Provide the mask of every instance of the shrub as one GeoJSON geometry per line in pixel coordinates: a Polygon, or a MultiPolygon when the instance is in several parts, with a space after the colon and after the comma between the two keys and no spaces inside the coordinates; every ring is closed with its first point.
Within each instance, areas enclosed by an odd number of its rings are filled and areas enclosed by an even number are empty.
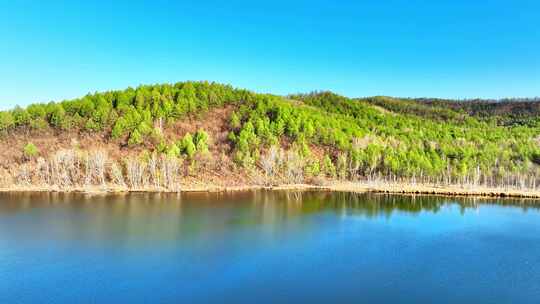
{"type": "Polygon", "coordinates": [[[195,142],[197,152],[205,154],[209,152],[208,150],[208,146],[209,136],[204,130],[198,130],[194,137],[194,144],[195,142]]]}
{"type": "Polygon", "coordinates": [[[336,169],[332,161],[328,155],[325,155],[323,159],[323,166],[322,170],[324,174],[328,177],[335,178],[336,176],[336,169]]]}
{"type": "Polygon", "coordinates": [[[193,141],[193,136],[189,133],[187,133],[182,139],[179,144],[180,150],[186,155],[191,158],[193,157],[196,151],[196,147],[193,141]]]}
{"type": "Polygon", "coordinates": [[[68,119],[67,119],[65,111],[61,105],[57,104],[52,104],[50,105],[49,114],[50,112],[49,120],[50,122],[54,127],[67,129],[68,125],[68,119]]]}
{"type": "Polygon", "coordinates": [[[37,119],[32,119],[29,124],[30,128],[39,130],[48,127],[48,124],[46,120],[42,118],[35,118],[37,119]]]}
{"type": "Polygon", "coordinates": [[[92,119],[90,119],[86,122],[85,127],[86,129],[90,131],[99,131],[101,130],[101,126],[92,119]]]}
{"type": "Polygon", "coordinates": [[[337,162],[337,174],[340,179],[346,179],[347,177],[347,154],[343,153],[341,153],[338,155],[337,162]]]}
{"type": "Polygon", "coordinates": [[[315,177],[319,176],[321,170],[320,169],[320,164],[318,160],[314,160],[307,163],[305,170],[306,175],[311,177],[315,177]]]}
{"type": "Polygon", "coordinates": [[[122,117],[118,119],[114,125],[113,129],[111,134],[112,138],[116,139],[120,137],[126,132],[127,128],[127,124],[124,118],[122,118],[122,117]]]}
{"type": "Polygon", "coordinates": [[[0,131],[4,131],[12,127],[15,123],[14,119],[11,113],[9,112],[0,112],[0,131]]]}
{"type": "Polygon", "coordinates": [[[20,126],[28,124],[31,118],[28,112],[18,106],[16,106],[12,112],[11,115],[12,113],[13,120],[15,125],[20,126]]]}
{"type": "Polygon", "coordinates": [[[128,142],[128,145],[138,145],[143,143],[143,137],[136,128],[130,135],[128,142]]]}
{"type": "Polygon", "coordinates": [[[236,112],[233,112],[231,115],[230,124],[232,128],[236,129],[240,128],[241,124],[240,118],[236,112]]]}
{"type": "Polygon", "coordinates": [[[172,143],[166,149],[165,154],[170,158],[175,158],[181,155],[181,150],[176,144],[172,143]]]}
{"type": "Polygon", "coordinates": [[[37,147],[32,143],[27,143],[23,149],[23,153],[25,158],[27,159],[31,159],[35,157],[39,154],[39,151],[37,147]]]}

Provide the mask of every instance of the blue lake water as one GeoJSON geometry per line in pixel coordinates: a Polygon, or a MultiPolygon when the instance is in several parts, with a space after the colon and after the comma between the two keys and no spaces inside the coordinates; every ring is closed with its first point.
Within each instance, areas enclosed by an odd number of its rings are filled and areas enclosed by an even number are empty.
{"type": "Polygon", "coordinates": [[[315,192],[256,192],[229,194],[189,194],[175,195],[141,194],[96,196],[49,194],[0,194],[0,303],[410,303],[540,303],[540,211],[538,202],[525,201],[456,199],[424,196],[397,196],[315,192]]]}

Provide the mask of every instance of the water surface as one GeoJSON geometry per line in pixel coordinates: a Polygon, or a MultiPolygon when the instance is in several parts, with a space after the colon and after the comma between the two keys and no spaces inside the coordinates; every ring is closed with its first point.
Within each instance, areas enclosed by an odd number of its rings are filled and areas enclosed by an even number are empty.
{"type": "Polygon", "coordinates": [[[95,196],[51,194],[0,194],[0,303],[284,303],[540,303],[540,210],[530,201],[483,200],[313,192],[246,192],[233,194],[190,194],[174,195],[142,194],[95,196]]]}

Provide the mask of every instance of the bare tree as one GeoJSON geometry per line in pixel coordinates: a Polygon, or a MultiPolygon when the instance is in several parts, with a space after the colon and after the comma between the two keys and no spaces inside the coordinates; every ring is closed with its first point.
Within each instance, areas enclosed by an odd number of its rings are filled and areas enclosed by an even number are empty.
{"type": "Polygon", "coordinates": [[[178,179],[179,177],[181,160],[174,158],[163,157],[161,160],[161,170],[163,177],[163,186],[170,190],[176,191],[180,190],[178,179]]]}
{"type": "Polygon", "coordinates": [[[160,180],[159,163],[158,165],[159,160],[154,152],[150,157],[148,161],[148,170],[150,175],[149,177],[152,183],[154,188],[157,189],[160,187],[160,180]]]}
{"type": "Polygon", "coordinates": [[[85,184],[97,184],[106,185],[106,178],[105,174],[106,170],[106,165],[108,157],[105,151],[95,151],[86,156],[86,169],[85,184]]]}
{"type": "Polygon", "coordinates": [[[270,183],[274,180],[276,172],[276,167],[279,156],[279,149],[277,146],[273,145],[268,149],[267,153],[263,154],[260,158],[260,165],[263,170],[265,174],[265,183],[268,184],[270,183]]]}
{"type": "Polygon", "coordinates": [[[132,158],[128,158],[126,161],[126,173],[129,186],[133,189],[141,188],[144,184],[144,176],[146,169],[146,164],[140,160],[132,158]]]}
{"type": "Polygon", "coordinates": [[[24,164],[20,166],[18,171],[17,174],[17,179],[16,177],[17,184],[28,186],[26,185],[31,185],[31,176],[30,171],[27,164],[24,164]]]}
{"type": "Polygon", "coordinates": [[[123,174],[121,166],[116,162],[113,162],[111,165],[111,169],[110,174],[111,180],[113,183],[113,184],[125,187],[125,183],[123,174]]]}
{"type": "Polygon", "coordinates": [[[50,168],[49,162],[42,157],[39,157],[37,161],[36,172],[37,170],[37,175],[41,184],[48,185],[52,184],[51,183],[50,168]]]}
{"type": "Polygon", "coordinates": [[[288,150],[285,155],[286,159],[285,166],[285,178],[288,183],[300,183],[304,181],[304,170],[303,172],[304,165],[304,161],[297,152],[293,150],[288,150]]]}
{"type": "Polygon", "coordinates": [[[57,151],[50,161],[51,183],[63,188],[68,187],[74,186],[77,179],[80,175],[80,169],[78,165],[80,163],[76,159],[76,155],[74,151],[70,149],[66,150],[61,150],[57,151]]]}

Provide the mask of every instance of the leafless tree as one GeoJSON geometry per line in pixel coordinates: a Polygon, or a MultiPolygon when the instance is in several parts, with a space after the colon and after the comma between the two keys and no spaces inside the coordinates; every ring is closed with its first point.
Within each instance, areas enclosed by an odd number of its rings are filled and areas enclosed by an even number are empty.
{"type": "Polygon", "coordinates": [[[17,184],[27,186],[27,185],[31,185],[31,176],[30,171],[27,164],[24,164],[20,166],[18,171],[17,174],[17,179],[16,177],[17,184]]]}
{"type": "Polygon", "coordinates": [[[297,152],[293,150],[288,150],[285,155],[286,159],[285,168],[285,178],[288,183],[300,183],[304,181],[304,170],[303,172],[304,165],[304,161],[297,152]]]}
{"type": "Polygon", "coordinates": [[[106,169],[106,165],[108,157],[105,151],[95,151],[87,155],[86,160],[86,169],[85,184],[97,184],[106,185],[106,175],[105,177],[106,169]]]}
{"type": "Polygon", "coordinates": [[[48,185],[52,184],[51,183],[50,168],[49,162],[42,157],[39,157],[37,161],[36,169],[38,178],[41,184],[48,185]]]}
{"type": "Polygon", "coordinates": [[[154,152],[150,157],[148,161],[148,170],[150,175],[149,178],[153,184],[153,188],[158,189],[161,185],[160,181],[159,162],[159,160],[154,152]]]}
{"type": "Polygon", "coordinates": [[[265,154],[261,155],[260,160],[260,165],[264,172],[265,176],[265,183],[268,184],[274,180],[276,172],[276,167],[279,156],[279,148],[273,144],[268,150],[265,154]]]}
{"type": "Polygon", "coordinates": [[[123,174],[121,166],[116,162],[113,162],[111,165],[111,169],[110,174],[111,180],[113,184],[125,187],[124,175],[123,174]]]}
{"type": "Polygon", "coordinates": [[[76,179],[80,176],[80,172],[79,163],[76,155],[74,151],[70,149],[65,150],[60,150],[54,154],[50,161],[51,180],[52,184],[54,184],[62,188],[69,187],[73,186],[77,180],[76,179]]]}
{"type": "Polygon", "coordinates": [[[176,191],[180,190],[178,181],[180,169],[180,160],[176,158],[163,157],[161,160],[161,170],[163,177],[163,186],[170,190],[176,191]]]}
{"type": "Polygon", "coordinates": [[[146,169],[146,164],[142,161],[138,159],[132,158],[128,158],[126,161],[126,173],[129,186],[133,189],[141,189],[144,184],[144,177],[146,169]]]}

